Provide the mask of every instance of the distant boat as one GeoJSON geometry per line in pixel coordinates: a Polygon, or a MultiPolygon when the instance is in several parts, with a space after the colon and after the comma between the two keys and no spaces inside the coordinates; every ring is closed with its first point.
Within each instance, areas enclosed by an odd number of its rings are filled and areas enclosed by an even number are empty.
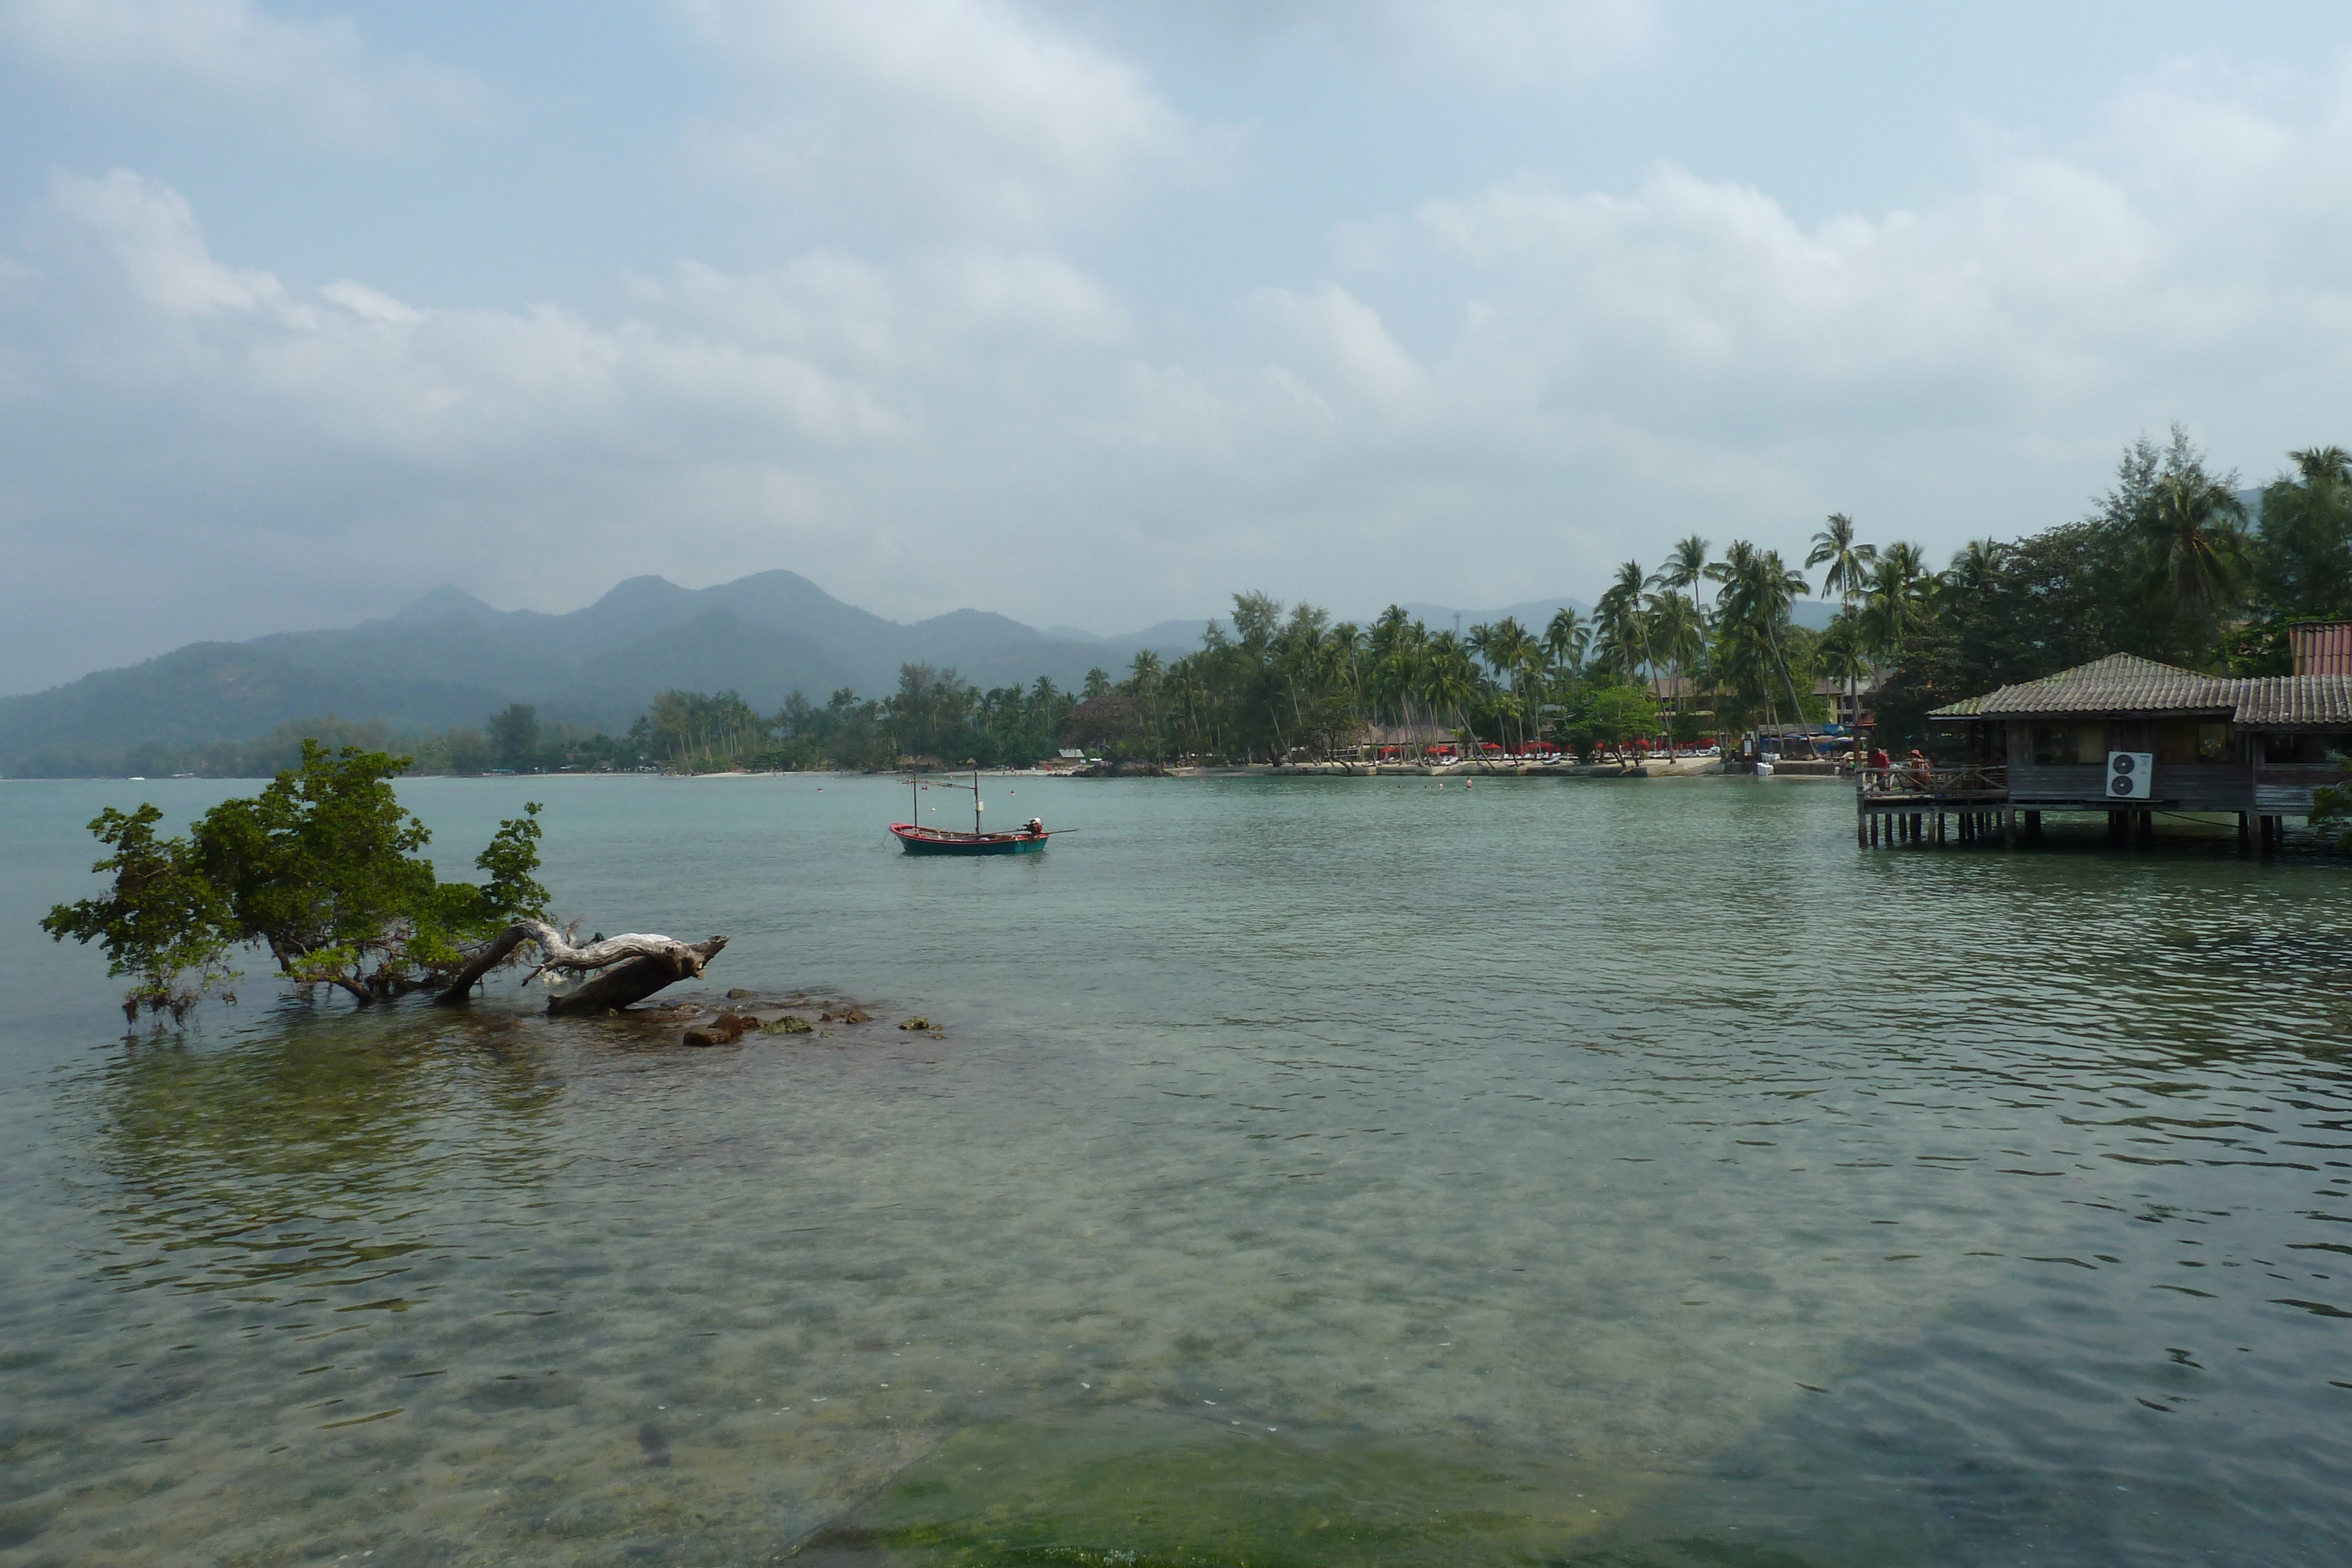
{"type": "MultiPolygon", "coordinates": [[[[1042,852],[1052,835],[1036,818],[1016,831],[991,832],[982,831],[979,772],[975,769],[971,785],[946,782],[933,783],[932,788],[971,789],[974,797],[975,817],[972,831],[926,827],[913,821],[893,822],[887,828],[907,853],[930,855],[1001,855],[1042,852]]],[[[924,784],[911,775],[908,779],[915,810],[919,814],[919,793],[924,784]]]]}

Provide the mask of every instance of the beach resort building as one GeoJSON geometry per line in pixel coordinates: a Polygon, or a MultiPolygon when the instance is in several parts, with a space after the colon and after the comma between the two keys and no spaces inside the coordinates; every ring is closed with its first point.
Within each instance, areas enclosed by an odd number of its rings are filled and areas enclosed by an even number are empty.
{"type": "Polygon", "coordinates": [[[2221,678],[2122,653],[1937,708],[1929,718],[1951,742],[1937,763],[1865,773],[1860,781],[1861,839],[1866,842],[1945,836],[1947,815],[1958,819],[1962,838],[1994,830],[2009,837],[2038,831],[2044,810],[2105,812],[2112,834],[2149,836],[2158,814],[2234,814],[2242,838],[2259,832],[2265,845],[2275,841],[2286,820],[2308,816],[2316,788],[2352,781],[2352,627],[2330,627],[2298,639],[2299,673],[2282,676],[2221,678]]]}

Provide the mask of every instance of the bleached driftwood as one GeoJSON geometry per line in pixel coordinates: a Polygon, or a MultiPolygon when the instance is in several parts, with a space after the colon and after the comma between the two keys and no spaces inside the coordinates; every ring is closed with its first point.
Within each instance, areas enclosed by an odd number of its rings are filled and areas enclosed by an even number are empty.
{"type": "Polygon", "coordinates": [[[507,960],[526,942],[537,946],[541,959],[531,977],[552,972],[594,976],[578,989],[551,999],[548,1009],[554,1014],[593,1013],[627,1006],[680,979],[698,977],[729,939],[721,936],[691,945],[657,934],[626,934],[576,946],[562,933],[541,920],[518,920],[469,961],[436,1000],[447,1006],[465,1003],[475,983],[507,960]]]}

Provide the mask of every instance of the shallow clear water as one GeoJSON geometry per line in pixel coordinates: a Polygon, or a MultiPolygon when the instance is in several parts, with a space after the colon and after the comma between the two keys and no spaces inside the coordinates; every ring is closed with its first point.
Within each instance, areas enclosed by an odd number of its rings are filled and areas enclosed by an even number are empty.
{"type": "Polygon", "coordinates": [[[902,857],[880,833],[908,798],[886,780],[421,780],[403,787],[456,868],[526,793],[547,800],[549,884],[587,927],[730,935],[710,986],[866,1003],[875,1023],[690,1051],[674,1021],[553,1023],[508,978],[467,1014],[282,1000],[258,977],[184,1037],[122,1037],[94,955],[24,942],[48,903],[79,894],[97,807],[144,799],[192,814],[228,788],[194,781],[0,785],[0,921],[18,936],[0,980],[0,1563],[716,1563],[812,1560],[1490,1563],[2331,1563],[2352,1560],[2351,884],[2341,863],[2207,849],[1856,852],[1843,789],[1749,780],[991,781],[992,816],[1082,827],[1044,856],[974,862],[902,857]]]}

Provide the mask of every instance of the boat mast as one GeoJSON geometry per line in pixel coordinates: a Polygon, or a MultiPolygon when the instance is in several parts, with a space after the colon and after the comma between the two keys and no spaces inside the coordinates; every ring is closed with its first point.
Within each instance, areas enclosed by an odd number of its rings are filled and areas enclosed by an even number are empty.
{"type": "Polygon", "coordinates": [[[975,817],[974,836],[979,836],[982,831],[980,770],[975,767],[973,786],[975,805],[975,817]]]}

